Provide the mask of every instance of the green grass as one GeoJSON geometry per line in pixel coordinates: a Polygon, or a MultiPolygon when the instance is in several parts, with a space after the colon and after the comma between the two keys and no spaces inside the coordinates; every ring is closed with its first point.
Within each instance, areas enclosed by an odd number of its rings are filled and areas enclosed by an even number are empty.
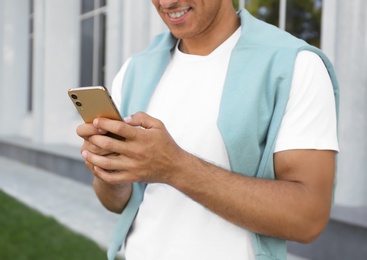
{"type": "Polygon", "coordinates": [[[57,260],[83,260],[106,259],[106,250],[99,247],[97,244],[81,235],[77,234],[61,225],[57,221],[52,218],[46,217],[40,214],[36,211],[26,206],[4,193],[0,189],[0,259],[3,260],[57,260]]]}

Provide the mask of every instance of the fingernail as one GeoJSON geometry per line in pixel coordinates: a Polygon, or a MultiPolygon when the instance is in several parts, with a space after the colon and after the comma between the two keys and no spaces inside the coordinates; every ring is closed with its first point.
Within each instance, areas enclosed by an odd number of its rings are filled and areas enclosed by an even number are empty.
{"type": "Polygon", "coordinates": [[[131,122],[132,118],[131,116],[127,116],[129,117],[125,117],[124,120],[127,124],[128,123],[131,122]]]}
{"type": "Polygon", "coordinates": [[[96,126],[98,125],[98,118],[97,118],[93,120],[93,125],[96,126]]]}
{"type": "Polygon", "coordinates": [[[106,131],[101,129],[97,129],[97,131],[101,134],[105,134],[108,132],[106,131]]]}
{"type": "Polygon", "coordinates": [[[87,155],[87,151],[85,149],[81,154],[84,159],[86,159],[87,155]]]}

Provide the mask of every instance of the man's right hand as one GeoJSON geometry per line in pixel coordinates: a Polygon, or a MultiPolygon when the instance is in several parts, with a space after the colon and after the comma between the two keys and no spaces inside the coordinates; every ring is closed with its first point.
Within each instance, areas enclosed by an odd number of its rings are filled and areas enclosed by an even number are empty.
{"type": "MultiPolygon", "coordinates": [[[[131,192],[131,183],[122,183],[113,185],[105,182],[98,177],[95,171],[95,166],[86,160],[85,159],[85,164],[87,168],[92,172],[95,177],[93,183],[94,189],[99,199],[104,206],[109,210],[116,213],[120,213],[127,202],[130,196],[131,192]]],[[[114,154],[113,152],[103,149],[91,143],[89,140],[92,136],[97,135],[104,135],[108,132],[97,128],[91,124],[82,124],[77,127],[76,131],[79,136],[84,139],[84,141],[80,151],[82,152],[86,150],[94,154],[104,156],[109,156],[114,154]]]]}

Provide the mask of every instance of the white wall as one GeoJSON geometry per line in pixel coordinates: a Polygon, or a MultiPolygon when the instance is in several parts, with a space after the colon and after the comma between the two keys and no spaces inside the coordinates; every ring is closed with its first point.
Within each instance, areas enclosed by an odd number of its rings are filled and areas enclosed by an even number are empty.
{"type": "MultiPolygon", "coordinates": [[[[34,108],[31,114],[27,113],[28,55],[28,0],[0,0],[0,135],[24,137],[41,144],[66,144],[78,147],[82,141],[75,135],[75,127],[82,122],[68,97],[67,89],[78,86],[79,78],[79,53],[80,7],[79,0],[35,0],[34,67],[34,91],[33,100],[34,108]]],[[[363,0],[346,1],[342,0],[324,0],[322,48],[335,65],[341,88],[341,101],[339,134],[341,152],[339,157],[338,184],[336,192],[336,204],[355,206],[367,206],[367,113],[367,29],[367,1],[363,0]]],[[[109,0],[107,8],[107,25],[106,86],[110,88],[113,78],[125,60],[133,53],[144,49],[155,34],[167,30],[149,0],[109,0]]]]}
{"type": "Polygon", "coordinates": [[[367,112],[367,17],[367,1],[363,0],[346,1],[338,0],[336,5],[335,24],[336,30],[334,44],[334,53],[335,65],[340,85],[341,93],[341,102],[339,132],[339,137],[341,153],[339,158],[338,181],[336,196],[336,203],[339,204],[353,206],[367,206],[367,112]]]}
{"type": "Polygon", "coordinates": [[[122,65],[132,54],[142,50],[147,46],[152,38],[157,34],[168,29],[161,20],[154,7],[149,1],[143,0],[127,0],[123,1],[119,0],[109,0],[107,8],[108,15],[107,20],[107,65],[108,69],[106,75],[106,86],[110,87],[113,79],[122,65]]]}
{"type": "MultiPolygon", "coordinates": [[[[28,1],[20,0],[0,0],[0,100],[0,123],[0,131],[0,135],[17,135],[30,139],[34,142],[44,144],[59,143],[79,146],[81,140],[75,135],[75,127],[82,122],[75,109],[69,100],[67,94],[69,88],[78,87],[79,82],[80,36],[80,1],[70,0],[35,0],[34,29],[34,46],[33,103],[33,112],[29,114],[27,110],[28,72],[28,51],[29,10],[28,1]]],[[[109,0],[107,7],[106,76],[105,85],[110,88],[114,77],[126,59],[132,54],[145,48],[154,35],[165,30],[165,26],[161,21],[151,3],[144,0],[109,0]]]]}
{"type": "Polygon", "coordinates": [[[47,143],[55,142],[62,143],[73,139],[65,138],[65,133],[73,129],[74,124],[69,124],[75,121],[75,113],[74,108],[68,99],[67,92],[69,88],[77,87],[79,83],[79,24],[80,18],[79,1],[71,0],[53,0],[52,4],[48,4],[47,0],[37,0],[35,14],[38,20],[35,26],[35,31],[36,47],[38,51],[35,52],[35,72],[38,76],[35,80],[34,85],[36,88],[34,95],[34,104],[37,104],[34,113],[40,117],[39,124],[34,125],[34,129],[40,129],[32,134],[38,138],[35,140],[47,143]]]}
{"type": "Polygon", "coordinates": [[[125,59],[135,52],[144,49],[150,41],[154,35],[161,32],[166,29],[165,25],[164,25],[150,1],[142,0],[128,0],[123,2],[123,11],[122,15],[123,31],[122,30],[124,40],[122,45],[123,49],[123,56],[125,59]]]}
{"type": "MultiPolygon", "coordinates": [[[[5,122],[3,118],[3,114],[1,111],[3,111],[5,109],[3,105],[3,98],[5,94],[5,89],[3,79],[3,63],[4,65],[3,59],[3,55],[4,53],[3,48],[3,44],[4,24],[4,1],[2,0],[0,0],[0,118],[0,122],[5,122]]],[[[3,127],[1,125],[3,124],[0,124],[0,133],[1,133],[5,130],[2,130],[3,127]]]]}
{"type": "Polygon", "coordinates": [[[27,15],[28,11],[28,5],[21,0],[2,0],[0,4],[0,17],[1,21],[0,34],[0,52],[1,62],[0,69],[1,69],[0,80],[0,134],[13,135],[21,135],[23,131],[22,126],[22,119],[26,116],[27,110],[27,96],[28,76],[28,19],[27,15]]]}

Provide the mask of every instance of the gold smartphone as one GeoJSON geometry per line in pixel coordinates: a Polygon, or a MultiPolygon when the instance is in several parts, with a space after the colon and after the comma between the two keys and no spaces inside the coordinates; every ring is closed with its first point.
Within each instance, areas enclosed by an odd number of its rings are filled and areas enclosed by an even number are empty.
{"type": "Polygon", "coordinates": [[[95,118],[106,118],[123,121],[108,91],[105,87],[99,86],[94,86],[90,87],[85,87],[69,89],[68,94],[74,105],[78,111],[85,123],[92,123],[95,118]]]}

